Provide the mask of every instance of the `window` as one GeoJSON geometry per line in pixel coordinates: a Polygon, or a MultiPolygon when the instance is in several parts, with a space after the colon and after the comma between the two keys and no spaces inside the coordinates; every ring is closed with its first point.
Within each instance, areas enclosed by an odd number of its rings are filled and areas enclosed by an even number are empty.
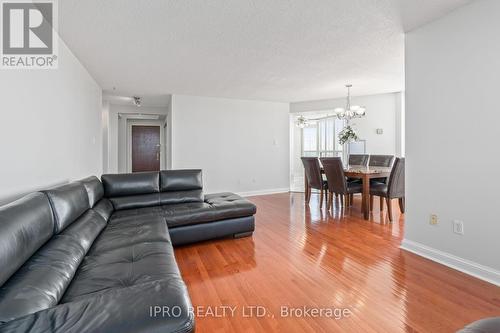
{"type": "Polygon", "coordinates": [[[344,126],[344,121],[333,117],[327,117],[319,120],[302,129],[302,156],[311,157],[342,157],[343,151],[343,146],[338,143],[338,134],[344,126]]]}
{"type": "Polygon", "coordinates": [[[307,127],[303,128],[302,139],[302,144],[303,152],[302,156],[311,157],[318,156],[318,137],[317,124],[312,124],[307,127]]]}

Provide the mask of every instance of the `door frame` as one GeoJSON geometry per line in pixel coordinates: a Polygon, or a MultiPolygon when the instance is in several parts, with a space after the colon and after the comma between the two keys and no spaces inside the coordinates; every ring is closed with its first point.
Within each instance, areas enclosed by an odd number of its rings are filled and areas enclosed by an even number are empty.
{"type": "Polygon", "coordinates": [[[127,119],[127,132],[126,136],[127,146],[127,172],[130,173],[132,172],[132,126],[154,126],[160,128],[160,170],[165,170],[165,156],[166,158],[165,149],[166,147],[165,140],[164,121],[158,120],[159,121],[149,120],[137,120],[127,119]]]}

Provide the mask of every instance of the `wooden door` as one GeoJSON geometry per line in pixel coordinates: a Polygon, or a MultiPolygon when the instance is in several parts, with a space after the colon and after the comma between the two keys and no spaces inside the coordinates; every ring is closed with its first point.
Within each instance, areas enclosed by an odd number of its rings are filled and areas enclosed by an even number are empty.
{"type": "Polygon", "coordinates": [[[132,125],[132,172],[153,171],[160,171],[160,126],[152,126],[132,125]]]}

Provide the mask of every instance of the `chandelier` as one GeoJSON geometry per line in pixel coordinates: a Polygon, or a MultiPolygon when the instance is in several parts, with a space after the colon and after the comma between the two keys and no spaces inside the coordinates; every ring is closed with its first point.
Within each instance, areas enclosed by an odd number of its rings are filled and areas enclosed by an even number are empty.
{"type": "Polygon", "coordinates": [[[296,126],[302,129],[308,126],[309,124],[308,120],[303,116],[299,116],[297,119],[296,124],[296,126]]]}
{"type": "Polygon", "coordinates": [[[340,108],[334,108],[334,112],[338,119],[345,120],[349,120],[355,118],[361,118],[365,116],[366,112],[366,108],[361,106],[355,105],[351,105],[351,103],[350,88],[353,86],[349,84],[345,86],[348,88],[347,103],[345,108],[338,107],[340,108]]]}

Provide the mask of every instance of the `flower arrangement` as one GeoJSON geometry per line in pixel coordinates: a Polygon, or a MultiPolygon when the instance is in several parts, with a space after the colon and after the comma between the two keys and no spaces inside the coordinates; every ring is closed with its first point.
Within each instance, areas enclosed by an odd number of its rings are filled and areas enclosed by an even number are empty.
{"type": "Polygon", "coordinates": [[[359,139],[358,135],[350,125],[348,125],[340,132],[338,136],[339,140],[339,143],[342,145],[349,142],[358,141],[359,139]]]}

